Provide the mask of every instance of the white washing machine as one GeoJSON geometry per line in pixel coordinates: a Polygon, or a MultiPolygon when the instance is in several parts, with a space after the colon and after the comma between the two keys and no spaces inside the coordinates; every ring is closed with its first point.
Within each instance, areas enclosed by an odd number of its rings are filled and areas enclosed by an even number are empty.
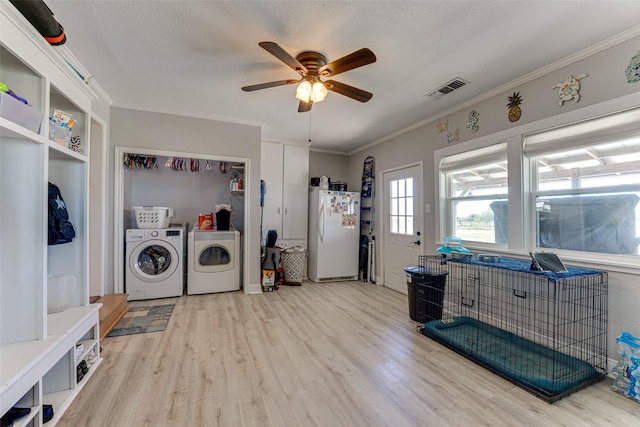
{"type": "Polygon", "coordinates": [[[139,300],[172,297],[182,295],[184,287],[184,237],[185,229],[181,227],[161,229],[126,229],[126,255],[125,290],[129,295],[127,300],[139,300]]]}
{"type": "Polygon", "coordinates": [[[200,294],[233,291],[241,290],[240,274],[241,270],[240,249],[240,234],[237,230],[229,231],[208,231],[195,229],[188,234],[189,263],[187,287],[187,294],[200,294]]]}

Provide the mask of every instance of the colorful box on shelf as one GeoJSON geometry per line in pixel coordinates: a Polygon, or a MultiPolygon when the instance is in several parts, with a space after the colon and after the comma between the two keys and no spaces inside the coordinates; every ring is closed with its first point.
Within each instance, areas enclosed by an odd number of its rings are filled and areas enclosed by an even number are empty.
{"type": "Polygon", "coordinates": [[[61,145],[66,147],[70,145],[71,139],[71,130],[61,125],[50,119],[49,124],[49,139],[61,145]]]}
{"type": "Polygon", "coordinates": [[[5,92],[0,91],[0,116],[25,128],[35,133],[39,132],[40,128],[42,115],[35,110],[30,106],[23,103],[5,92]]]}

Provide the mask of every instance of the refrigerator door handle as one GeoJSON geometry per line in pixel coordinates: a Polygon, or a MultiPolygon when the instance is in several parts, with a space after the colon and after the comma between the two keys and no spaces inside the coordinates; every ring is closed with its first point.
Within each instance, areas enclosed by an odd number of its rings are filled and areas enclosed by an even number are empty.
{"type": "Polygon", "coordinates": [[[323,243],[324,237],[324,228],[325,224],[324,211],[324,198],[320,206],[320,211],[318,216],[318,220],[319,224],[318,223],[319,232],[320,242],[323,243]]]}

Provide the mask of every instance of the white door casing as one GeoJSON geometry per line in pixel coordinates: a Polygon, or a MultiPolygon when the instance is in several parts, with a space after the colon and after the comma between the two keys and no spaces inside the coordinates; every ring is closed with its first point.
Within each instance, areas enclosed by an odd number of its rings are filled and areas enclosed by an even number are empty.
{"type": "Polygon", "coordinates": [[[107,171],[108,147],[106,133],[106,123],[97,117],[93,115],[91,119],[89,153],[91,165],[89,180],[89,274],[90,296],[101,296],[110,292],[106,289],[107,277],[106,269],[107,265],[106,255],[108,250],[107,237],[107,171]]]}
{"type": "Polygon", "coordinates": [[[382,197],[382,213],[383,235],[382,249],[383,269],[383,285],[399,292],[407,293],[406,276],[404,270],[405,266],[418,265],[418,258],[423,252],[424,243],[423,180],[423,163],[414,164],[391,170],[382,172],[382,188],[380,193],[382,197]]]}
{"type": "Polygon", "coordinates": [[[261,170],[260,175],[261,179],[265,181],[265,186],[264,203],[262,217],[262,237],[261,245],[265,244],[268,230],[274,229],[278,231],[280,240],[282,237],[282,217],[283,213],[282,204],[283,197],[282,193],[283,169],[283,145],[276,142],[269,142],[263,141],[261,147],[261,170]]]}

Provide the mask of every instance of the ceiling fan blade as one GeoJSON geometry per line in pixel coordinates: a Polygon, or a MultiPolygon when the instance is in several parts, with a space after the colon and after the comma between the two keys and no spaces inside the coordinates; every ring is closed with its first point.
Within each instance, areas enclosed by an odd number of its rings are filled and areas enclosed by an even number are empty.
{"type": "Polygon", "coordinates": [[[368,101],[372,98],[373,94],[369,92],[363,90],[346,84],[331,80],[327,80],[329,81],[324,82],[326,88],[331,91],[335,92],[353,99],[364,103],[368,101]]]}
{"type": "Polygon", "coordinates": [[[287,80],[283,80],[270,82],[259,84],[247,86],[241,88],[242,90],[247,92],[264,89],[274,87],[296,83],[300,80],[289,79],[287,80]]]}
{"type": "Polygon", "coordinates": [[[263,42],[259,42],[259,46],[266,50],[277,58],[279,59],[295,71],[299,73],[300,75],[304,76],[309,72],[304,65],[303,65],[297,60],[276,43],[272,42],[265,41],[263,42]]]}
{"type": "Polygon", "coordinates": [[[366,48],[361,49],[327,64],[322,67],[318,70],[318,74],[322,76],[334,76],[341,73],[360,67],[376,62],[376,56],[370,49],[366,48]]]}
{"type": "Polygon", "coordinates": [[[312,107],[312,103],[308,103],[301,101],[300,101],[299,105],[298,112],[302,113],[303,112],[307,112],[311,111],[312,107]]]}

